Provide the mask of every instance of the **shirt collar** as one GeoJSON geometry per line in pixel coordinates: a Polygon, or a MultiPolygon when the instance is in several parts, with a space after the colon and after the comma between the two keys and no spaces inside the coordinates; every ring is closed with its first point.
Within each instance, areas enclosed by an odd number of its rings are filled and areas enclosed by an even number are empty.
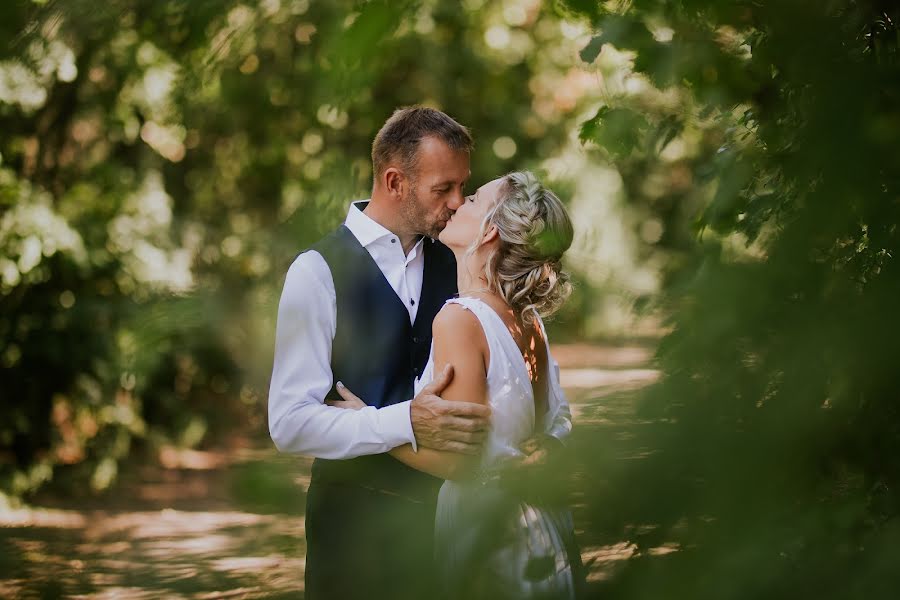
{"type": "Polygon", "coordinates": [[[363,200],[351,203],[345,224],[358,240],[363,247],[365,247],[382,238],[387,236],[394,235],[390,231],[366,215],[363,211],[368,204],[368,200],[363,200]]]}
{"type": "MultiPolygon", "coordinates": [[[[386,237],[397,237],[392,232],[366,215],[363,211],[370,200],[359,200],[351,203],[345,223],[346,226],[357,239],[364,248],[379,240],[386,237]]],[[[410,253],[410,257],[415,256],[423,242],[426,236],[422,236],[414,247],[410,253]]]]}

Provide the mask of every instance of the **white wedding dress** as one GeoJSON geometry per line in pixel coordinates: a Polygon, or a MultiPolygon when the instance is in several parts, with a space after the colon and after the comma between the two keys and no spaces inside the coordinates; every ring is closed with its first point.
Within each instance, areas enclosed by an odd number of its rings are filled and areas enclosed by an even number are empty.
{"type": "MultiPolygon", "coordinates": [[[[477,299],[465,297],[447,300],[469,309],[478,319],[484,331],[490,354],[487,376],[488,399],[492,410],[491,429],[486,441],[481,466],[473,480],[444,482],[439,494],[435,526],[435,554],[439,577],[449,597],[471,600],[482,597],[527,599],[542,598],[574,598],[579,586],[580,564],[570,511],[563,508],[553,508],[526,501],[504,483],[501,474],[506,461],[524,456],[518,447],[535,433],[550,433],[562,403],[562,392],[556,370],[551,368],[548,374],[548,411],[536,428],[534,392],[523,356],[502,318],[488,305],[477,299]]],[[[422,375],[416,382],[416,394],[433,378],[434,362],[433,350],[422,375]]],[[[552,364],[547,345],[548,364],[552,364]]]]}

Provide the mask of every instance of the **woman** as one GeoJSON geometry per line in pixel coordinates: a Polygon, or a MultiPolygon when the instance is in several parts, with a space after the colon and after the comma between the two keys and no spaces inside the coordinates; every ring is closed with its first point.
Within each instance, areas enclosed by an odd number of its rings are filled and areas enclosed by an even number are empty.
{"type": "MultiPolygon", "coordinates": [[[[569,512],[529,504],[503,484],[499,473],[524,457],[520,446],[535,435],[548,432],[560,404],[561,390],[550,366],[549,348],[541,317],[555,313],[571,290],[559,261],[572,242],[573,227],[563,204],[529,172],[516,172],[482,185],[454,214],[438,238],[456,255],[459,295],[448,301],[434,320],[432,353],[415,391],[431,380],[435,372],[452,364],[455,376],[442,395],[446,399],[486,403],[492,407],[492,425],[482,455],[474,457],[425,449],[414,452],[409,445],[394,449],[390,454],[412,467],[446,480],[439,493],[435,530],[435,555],[449,597],[574,598],[580,565],[569,512]]],[[[362,408],[360,404],[339,403],[346,408],[362,408]]]]}

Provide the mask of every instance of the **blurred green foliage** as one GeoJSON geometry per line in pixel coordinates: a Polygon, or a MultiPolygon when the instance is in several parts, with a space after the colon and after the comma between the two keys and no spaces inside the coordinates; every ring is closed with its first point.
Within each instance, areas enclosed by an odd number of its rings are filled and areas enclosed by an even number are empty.
{"type": "MultiPolygon", "coordinates": [[[[898,222],[900,215],[900,13],[896,3],[873,0],[817,4],[799,1],[715,2],[636,0],[588,15],[599,33],[582,52],[583,60],[602,62],[606,53],[629,52],[635,84],[610,99],[581,131],[621,173],[630,203],[665,226],[661,244],[672,251],[664,291],[657,303],[669,317],[670,328],[656,356],[664,378],[643,397],[640,416],[648,425],[636,429],[640,459],[622,463],[600,455],[586,487],[597,527],[637,543],[638,555],[604,585],[607,594],[631,598],[887,598],[896,596],[900,505],[900,432],[896,358],[900,353],[900,321],[894,316],[900,285],[898,222]]],[[[603,454],[605,440],[586,440],[586,447],[603,454]]]]}
{"type": "MultiPolygon", "coordinates": [[[[396,106],[423,102],[443,108],[472,128],[477,144],[472,164],[475,185],[512,168],[547,166],[580,225],[621,225],[604,231],[634,254],[616,268],[636,274],[629,293],[669,319],[657,359],[665,376],[642,397],[635,460],[617,460],[588,428],[579,444],[589,469],[579,481],[596,539],[633,541],[639,551],[596,590],[629,598],[888,597],[895,595],[900,439],[895,359],[900,353],[900,322],[893,316],[900,286],[896,260],[900,195],[900,12],[888,0],[711,2],[693,0],[441,2],[185,1],[7,2],[0,10],[0,357],[0,491],[26,495],[54,476],[104,489],[135,446],[199,445],[241,427],[261,432],[279,282],[295,253],[340,221],[348,200],[367,195],[371,136],[396,106]],[[621,213],[609,208],[614,195],[625,201],[621,213]]],[[[565,316],[575,334],[590,332],[615,256],[587,245],[570,253],[579,286],[565,316]]],[[[249,472],[237,487],[260,485],[249,472]]]]}
{"type": "Polygon", "coordinates": [[[0,309],[0,492],[19,498],[54,477],[76,490],[108,488],[126,455],[171,444],[194,446],[241,433],[262,433],[277,300],[283,275],[295,254],[341,221],[349,200],[366,197],[370,188],[370,143],[381,124],[399,106],[424,102],[444,109],[471,128],[479,144],[472,160],[474,185],[557,152],[584,105],[577,92],[560,99],[544,94],[578,68],[577,43],[560,34],[561,15],[537,2],[524,2],[514,11],[483,3],[310,1],[138,0],[42,2],[17,0],[0,6],[0,309]]]}

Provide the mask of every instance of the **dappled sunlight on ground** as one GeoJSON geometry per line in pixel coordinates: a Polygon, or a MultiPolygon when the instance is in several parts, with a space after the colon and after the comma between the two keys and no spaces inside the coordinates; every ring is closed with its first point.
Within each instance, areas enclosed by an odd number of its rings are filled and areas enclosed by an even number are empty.
{"type": "MultiPolygon", "coordinates": [[[[641,555],[636,544],[628,541],[624,541],[604,546],[593,546],[581,549],[582,559],[588,570],[587,579],[589,583],[606,581],[614,574],[616,569],[621,563],[641,555]]],[[[644,553],[649,556],[659,556],[678,551],[677,544],[665,544],[660,546],[647,549],[644,553]]]]}
{"type": "MultiPolygon", "coordinates": [[[[302,598],[305,547],[303,513],[311,460],[282,455],[264,443],[227,450],[200,451],[166,448],[157,455],[157,464],[140,466],[125,472],[117,489],[102,497],[73,500],[65,496],[48,494],[38,499],[37,507],[0,511],[0,597],[165,598],[302,598]]],[[[651,425],[634,416],[634,391],[656,380],[658,372],[648,367],[652,350],[642,347],[601,347],[579,344],[553,347],[579,429],[589,436],[602,435],[617,460],[637,460],[651,451],[630,444],[635,428],[651,425]]],[[[655,556],[678,550],[667,545],[640,552],[631,540],[582,538],[583,557],[591,585],[603,585],[623,563],[639,555],[655,556]]],[[[589,507],[577,498],[574,507],[577,522],[589,517],[589,507]]],[[[589,481],[577,473],[574,481],[589,481]]]]}
{"type": "Polygon", "coordinates": [[[635,553],[637,547],[632,543],[625,541],[605,546],[582,548],[582,559],[588,568],[588,581],[601,581],[610,578],[615,563],[619,561],[629,560],[635,553]]]}
{"type": "Polygon", "coordinates": [[[602,346],[583,344],[561,344],[552,346],[552,352],[560,367],[560,380],[567,392],[575,422],[580,425],[609,423],[610,418],[620,419],[627,418],[624,413],[630,413],[630,402],[625,411],[617,410],[612,416],[611,408],[606,400],[608,396],[638,390],[656,381],[660,374],[658,370],[646,367],[653,357],[652,349],[644,346],[602,346]]]}
{"type": "Polygon", "coordinates": [[[4,588],[13,591],[17,586],[45,595],[54,595],[55,588],[70,594],[111,593],[112,588],[118,591],[114,597],[140,597],[150,589],[155,597],[197,597],[202,591],[254,590],[253,597],[292,592],[298,595],[302,590],[304,520],[298,515],[265,515],[232,511],[212,512],[193,512],[165,509],[157,512],[91,513],[81,518],[82,527],[73,527],[73,519],[62,521],[64,528],[53,527],[52,522],[38,518],[32,520],[45,525],[12,525],[5,516],[0,517],[0,551],[4,556],[4,588]]]}
{"type": "MultiPolygon", "coordinates": [[[[267,461],[254,459],[215,469],[146,470],[138,481],[129,480],[110,498],[80,500],[77,507],[32,508],[0,512],[0,597],[70,595],[74,597],[107,598],[160,598],[302,597],[304,557],[303,490],[295,482],[310,463],[266,451],[267,461]],[[256,499],[252,491],[275,498],[256,499]]],[[[63,504],[60,498],[47,498],[48,504],[63,504]]]]}
{"type": "Polygon", "coordinates": [[[572,344],[552,344],[551,352],[562,368],[601,368],[609,370],[647,366],[651,362],[653,355],[652,347],[645,346],[601,346],[592,344],[574,343],[572,344]]]}
{"type": "Polygon", "coordinates": [[[615,386],[618,392],[623,388],[636,389],[654,381],[658,378],[658,371],[650,369],[626,369],[614,371],[599,369],[562,369],[560,375],[563,386],[569,389],[577,389],[584,388],[595,389],[615,386]]]}
{"type": "Polygon", "coordinates": [[[14,509],[0,510],[0,527],[29,527],[72,528],[84,528],[86,520],[84,515],[79,512],[73,511],[46,509],[24,508],[20,509],[14,509]]]}

